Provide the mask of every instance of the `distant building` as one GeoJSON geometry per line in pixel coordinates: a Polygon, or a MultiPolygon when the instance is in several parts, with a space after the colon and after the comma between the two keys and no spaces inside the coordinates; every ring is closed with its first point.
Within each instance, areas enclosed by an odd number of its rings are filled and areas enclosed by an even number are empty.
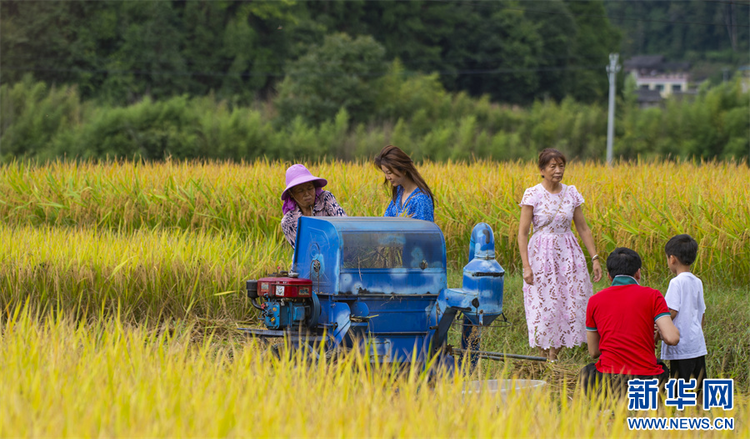
{"type": "Polygon", "coordinates": [[[657,90],[643,89],[640,88],[636,90],[638,106],[643,109],[648,108],[660,106],[663,100],[661,93],[657,90]]]}
{"type": "MultiPolygon", "coordinates": [[[[689,72],[690,64],[686,62],[665,62],[663,55],[646,55],[644,56],[635,56],[624,62],[624,70],[632,75],[636,81],[639,90],[657,91],[663,99],[673,94],[682,94],[688,91],[690,76],[689,72]]],[[[653,93],[642,93],[638,95],[649,96],[649,99],[654,99],[653,93]]]]}

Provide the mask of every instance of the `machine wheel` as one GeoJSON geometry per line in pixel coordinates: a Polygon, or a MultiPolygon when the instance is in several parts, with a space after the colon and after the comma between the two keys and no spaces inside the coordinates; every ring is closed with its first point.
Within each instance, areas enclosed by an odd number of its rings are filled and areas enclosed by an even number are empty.
{"type": "Polygon", "coordinates": [[[306,320],[306,324],[308,328],[313,328],[318,324],[318,320],[321,313],[321,307],[319,299],[317,295],[313,293],[311,298],[312,304],[311,310],[311,314],[306,320]]]}

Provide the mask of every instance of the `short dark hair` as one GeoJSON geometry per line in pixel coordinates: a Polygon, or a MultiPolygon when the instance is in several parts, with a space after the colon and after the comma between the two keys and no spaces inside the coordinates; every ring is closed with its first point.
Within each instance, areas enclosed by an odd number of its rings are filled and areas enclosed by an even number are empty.
{"type": "Polygon", "coordinates": [[[697,255],[698,243],[689,234],[681,234],[673,237],[665,244],[665,251],[667,256],[675,256],[682,265],[690,266],[695,260],[697,255]]]}
{"type": "Polygon", "coordinates": [[[541,170],[545,168],[552,160],[556,159],[561,161],[564,166],[567,161],[565,155],[557,149],[550,148],[546,148],[539,153],[538,162],[538,168],[541,170]]]}
{"type": "Polygon", "coordinates": [[[615,276],[620,275],[634,276],[638,270],[642,267],[642,261],[638,253],[631,249],[623,247],[619,247],[610,253],[607,259],[606,264],[609,275],[614,278],[615,276]]]}

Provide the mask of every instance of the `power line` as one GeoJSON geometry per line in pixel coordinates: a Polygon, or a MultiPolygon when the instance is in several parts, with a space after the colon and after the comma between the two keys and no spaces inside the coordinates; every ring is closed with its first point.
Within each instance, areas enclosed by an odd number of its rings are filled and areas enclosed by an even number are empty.
{"type": "MultiPolygon", "coordinates": [[[[434,58],[409,58],[410,64],[423,63],[429,63],[433,61],[439,61],[443,62],[450,61],[456,62],[471,61],[478,63],[485,63],[493,61],[522,61],[528,59],[525,57],[506,57],[502,56],[484,57],[477,58],[470,56],[442,56],[434,58]]],[[[26,61],[33,60],[78,62],[84,63],[112,61],[110,57],[81,57],[59,56],[38,56],[28,53],[22,53],[13,55],[14,60],[19,60],[26,61]]],[[[598,61],[606,62],[606,55],[602,56],[590,56],[567,55],[563,56],[545,56],[544,60],[585,60],[597,62],[598,61]]],[[[274,60],[254,61],[248,62],[248,66],[283,66],[292,62],[291,59],[282,61],[274,60]]],[[[383,63],[382,61],[356,61],[351,64],[375,65],[383,63]]],[[[346,63],[338,60],[327,60],[315,62],[319,65],[346,63]]],[[[230,65],[234,62],[234,58],[229,57],[219,60],[225,64],[230,65]]],[[[188,64],[197,64],[200,62],[189,58],[182,59],[188,64]]],[[[139,59],[134,60],[136,64],[149,62],[145,60],[139,59]]]]}
{"type": "MultiPolygon", "coordinates": [[[[95,57],[90,58],[50,57],[36,56],[29,54],[23,54],[12,57],[15,62],[21,61],[24,65],[7,65],[1,69],[13,71],[46,71],[92,73],[105,73],[166,74],[165,71],[157,70],[132,68],[128,69],[86,68],[61,68],[47,67],[50,63],[34,63],[30,66],[23,61],[67,61],[71,63],[91,63],[97,61],[109,61],[109,58],[95,57]]],[[[588,61],[588,65],[580,66],[570,65],[527,68],[503,67],[502,65],[484,69],[479,68],[459,70],[439,70],[438,73],[449,74],[462,72],[458,74],[476,74],[530,71],[545,71],[595,69],[600,67],[589,64],[592,62],[603,61],[602,56],[583,56],[569,55],[567,56],[546,56],[544,60],[571,61],[588,61]]],[[[526,57],[483,57],[476,59],[470,56],[458,57],[459,56],[431,59],[409,59],[410,67],[404,63],[407,70],[420,63],[431,64],[447,67],[449,61],[458,62],[456,68],[468,61],[476,65],[486,64],[495,61],[503,61],[503,64],[526,60],[526,57]]],[[[352,65],[383,66],[386,73],[391,61],[374,61],[370,62],[358,61],[349,62],[348,61],[318,61],[314,65],[322,66],[339,64],[345,66],[352,65]]],[[[238,76],[242,73],[228,73],[224,71],[174,70],[174,75],[189,76],[238,76]]],[[[293,60],[285,61],[269,61],[249,62],[246,68],[252,68],[256,66],[270,67],[277,66],[287,66],[293,64],[293,60]]],[[[282,77],[286,75],[283,71],[260,71],[250,76],[261,76],[282,77]]],[[[198,63],[190,59],[183,59],[187,65],[194,65],[198,63]]],[[[134,60],[135,65],[148,63],[144,60],[134,60]]],[[[233,61],[229,59],[218,63],[230,65],[233,61]]]]}
{"type": "MultiPolygon", "coordinates": [[[[257,76],[276,77],[290,76],[294,77],[317,76],[329,77],[346,76],[353,75],[349,72],[333,73],[301,73],[253,72],[232,73],[220,72],[176,71],[146,70],[122,70],[100,69],[70,69],[34,67],[8,66],[1,66],[0,71],[27,71],[50,72],[83,73],[105,73],[147,75],[180,76],[206,76],[229,77],[253,77],[257,76]]],[[[447,76],[460,75],[506,74],[540,72],[598,70],[603,68],[599,65],[582,66],[545,67],[529,68],[507,68],[433,71],[429,72],[447,76]]],[[[387,72],[365,72],[355,74],[359,76],[385,76],[387,72]]],[[[404,73],[408,75],[415,75],[418,73],[404,73]]]]}

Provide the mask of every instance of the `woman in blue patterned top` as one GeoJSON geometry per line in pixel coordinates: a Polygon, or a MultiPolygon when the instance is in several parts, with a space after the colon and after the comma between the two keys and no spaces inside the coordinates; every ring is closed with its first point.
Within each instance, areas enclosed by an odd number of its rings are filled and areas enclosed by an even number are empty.
{"type": "Polygon", "coordinates": [[[409,217],[429,221],[434,221],[434,196],[426,183],[415,167],[409,156],[396,146],[388,145],[376,156],[374,162],[375,166],[383,172],[385,176],[384,185],[391,188],[392,198],[390,203],[384,214],[385,217],[409,217]]]}

